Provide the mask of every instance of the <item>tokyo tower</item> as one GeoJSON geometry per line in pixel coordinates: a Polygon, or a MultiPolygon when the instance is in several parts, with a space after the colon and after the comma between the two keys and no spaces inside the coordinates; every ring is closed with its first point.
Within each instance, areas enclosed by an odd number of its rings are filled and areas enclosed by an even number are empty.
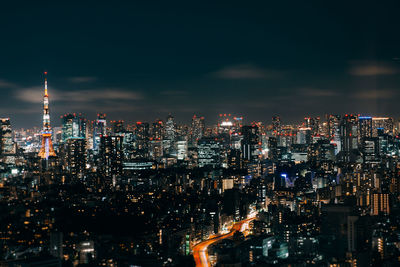
{"type": "Polygon", "coordinates": [[[49,103],[49,99],[47,87],[47,72],[44,72],[45,78],[45,88],[43,102],[43,122],[42,139],[41,150],[40,148],[39,156],[43,159],[48,159],[50,155],[51,156],[56,156],[52,143],[52,132],[50,124],[49,103]]]}

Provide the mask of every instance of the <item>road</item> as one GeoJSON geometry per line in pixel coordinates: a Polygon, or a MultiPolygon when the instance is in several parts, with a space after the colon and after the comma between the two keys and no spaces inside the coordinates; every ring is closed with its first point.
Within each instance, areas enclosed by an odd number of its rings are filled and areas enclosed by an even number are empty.
{"type": "Polygon", "coordinates": [[[196,267],[209,267],[211,266],[209,261],[208,248],[210,245],[219,241],[230,237],[234,235],[234,233],[238,231],[242,231],[242,226],[247,223],[255,219],[255,217],[252,217],[238,222],[233,225],[229,233],[220,235],[213,236],[209,239],[202,242],[196,245],[193,249],[193,254],[196,265],[196,267]]]}

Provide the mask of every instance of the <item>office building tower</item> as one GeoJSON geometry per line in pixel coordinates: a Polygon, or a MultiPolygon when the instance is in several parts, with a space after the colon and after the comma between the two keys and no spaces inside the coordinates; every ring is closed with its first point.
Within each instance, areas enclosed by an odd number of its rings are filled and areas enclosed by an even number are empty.
{"type": "Polygon", "coordinates": [[[62,123],[62,142],[65,143],[70,138],[86,138],[86,122],[85,118],[83,118],[82,114],[77,114],[73,113],[75,114],[65,114],[65,115],[61,117],[62,123]]]}
{"type": "Polygon", "coordinates": [[[231,114],[219,114],[217,129],[218,134],[226,134],[227,136],[231,135],[234,131],[234,125],[233,118],[231,114]]]}
{"type": "Polygon", "coordinates": [[[153,160],[159,160],[163,155],[163,142],[160,140],[151,140],[149,143],[149,157],[153,160]]]}
{"type": "Polygon", "coordinates": [[[176,128],[174,120],[174,117],[170,114],[169,114],[166,121],[165,126],[165,138],[163,139],[169,140],[172,142],[176,141],[175,140],[176,134],[176,128]]]}
{"type": "Polygon", "coordinates": [[[154,140],[162,140],[162,139],[164,135],[164,122],[162,120],[158,119],[152,124],[151,133],[151,139],[154,140]]]}
{"type": "Polygon", "coordinates": [[[102,175],[109,178],[122,175],[123,161],[123,136],[102,136],[100,140],[100,157],[101,171],[102,175]]]}
{"type": "Polygon", "coordinates": [[[233,119],[233,133],[239,133],[243,125],[243,117],[241,117],[235,116],[233,119]]]}
{"type": "Polygon", "coordinates": [[[242,168],[242,162],[241,153],[240,149],[230,149],[228,152],[227,158],[227,162],[228,168],[230,168],[234,170],[238,170],[242,168]]]}
{"type": "Polygon", "coordinates": [[[327,115],[327,128],[328,126],[327,132],[327,136],[330,140],[334,140],[339,139],[340,135],[340,117],[339,115],[335,115],[329,114],[331,115],[327,115]]]}
{"type": "Polygon", "coordinates": [[[176,129],[174,118],[171,114],[167,118],[165,125],[165,128],[163,142],[163,146],[164,154],[167,155],[172,155],[176,153],[175,149],[176,129]]]}
{"type": "Polygon", "coordinates": [[[100,114],[97,114],[97,118],[93,126],[93,151],[94,149],[95,153],[98,153],[100,147],[100,143],[101,137],[106,135],[107,133],[107,129],[106,114],[102,113],[98,113],[100,114]]]}
{"type": "Polygon", "coordinates": [[[3,155],[15,154],[15,147],[13,139],[13,135],[10,120],[9,118],[1,118],[0,121],[0,139],[1,137],[0,144],[0,153],[3,157],[3,155]]]}
{"type": "Polygon", "coordinates": [[[111,121],[112,131],[113,134],[120,134],[124,132],[125,131],[124,122],[123,120],[114,120],[116,121],[111,121]]]}
{"type": "Polygon", "coordinates": [[[309,128],[311,129],[311,133],[313,136],[321,134],[320,133],[320,117],[314,117],[316,118],[309,117],[305,117],[304,120],[304,128],[309,128]]]}
{"type": "Polygon", "coordinates": [[[372,117],[364,116],[360,116],[359,118],[358,116],[359,126],[359,133],[358,137],[359,139],[359,143],[363,142],[361,141],[367,138],[371,138],[372,136],[372,129],[373,131],[372,122],[372,117]]]}
{"type": "Polygon", "coordinates": [[[383,215],[389,215],[390,213],[389,198],[389,194],[387,193],[372,193],[371,196],[371,214],[372,216],[383,215]]]}
{"type": "Polygon", "coordinates": [[[180,160],[186,160],[188,156],[188,142],[184,138],[180,138],[177,142],[177,159],[180,160]]]}
{"type": "Polygon", "coordinates": [[[312,129],[309,127],[300,127],[297,134],[297,144],[310,144],[312,139],[312,129]]]}
{"type": "Polygon", "coordinates": [[[41,148],[39,152],[39,157],[46,160],[51,156],[56,156],[52,143],[52,132],[50,124],[49,100],[47,84],[47,72],[45,72],[45,85],[43,103],[43,126],[42,133],[41,138],[42,136],[41,148]]]}
{"type": "Polygon", "coordinates": [[[380,129],[383,133],[387,134],[392,135],[394,134],[394,122],[392,118],[388,117],[373,117],[372,120],[372,133],[373,137],[377,137],[378,136],[378,132],[380,129]]]}
{"type": "Polygon", "coordinates": [[[194,115],[192,119],[191,130],[190,141],[191,139],[191,144],[195,146],[197,145],[197,141],[203,137],[204,133],[205,126],[204,121],[204,117],[199,117],[195,115],[194,115]]]}
{"type": "Polygon", "coordinates": [[[215,138],[209,137],[202,137],[198,142],[198,166],[201,167],[205,167],[207,166],[215,168],[220,167],[221,163],[220,153],[221,149],[221,146],[219,142],[215,138]]]}
{"type": "Polygon", "coordinates": [[[253,162],[257,161],[260,154],[260,149],[261,147],[259,139],[259,130],[257,125],[253,125],[249,126],[243,126],[241,130],[241,133],[243,138],[241,141],[241,145],[242,157],[245,161],[249,162],[253,162]]]}
{"type": "Polygon", "coordinates": [[[83,177],[86,167],[86,139],[77,137],[71,137],[73,138],[69,138],[66,140],[67,164],[67,171],[71,174],[72,178],[83,177]]]}
{"type": "Polygon", "coordinates": [[[273,117],[272,118],[272,125],[273,135],[277,136],[278,135],[281,133],[281,121],[279,116],[275,116],[273,117]]]}
{"type": "Polygon", "coordinates": [[[358,149],[358,120],[357,116],[351,115],[346,114],[343,118],[341,122],[340,128],[341,144],[342,160],[346,162],[348,162],[353,159],[351,158],[352,154],[358,149]]]}
{"type": "Polygon", "coordinates": [[[278,159],[278,148],[277,150],[278,145],[277,138],[275,137],[269,137],[268,140],[268,159],[270,159],[272,161],[277,161],[278,159]]]}
{"type": "Polygon", "coordinates": [[[368,137],[370,138],[363,138],[361,142],[361,146],[360,147],[362,152],[363,158],[363,160],[365,163],[370,162],[374,162],[378,161],[379,153],[380,155],[379,148],[379,144],[378,146],[379,140],[378,138],[368,137]]]}
{"type": "Polygon", "coordinates": [[[145,122],[137,122],[136,125],[135,134],[136,142],[135,148],[137,156],[141,158],[146,158],[148,157],[148,153],[149,143],[150,137],[149,124],[145,122]]]}

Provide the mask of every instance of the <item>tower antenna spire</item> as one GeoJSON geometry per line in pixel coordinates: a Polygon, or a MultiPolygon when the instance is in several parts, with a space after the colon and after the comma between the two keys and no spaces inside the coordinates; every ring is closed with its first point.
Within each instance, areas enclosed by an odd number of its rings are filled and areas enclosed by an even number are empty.
{"type": "Polygon", "coordinates": [[[45,96],[48,96],[47,81],[47,71],[44,72],[45,86],[45,96]]]}
{"type": "Polygon", "coordinates": [[[52,143],[52,132],[50,124],[49,100],[48,94],[47,81],[47,71],[44,72],[45,87],[43,101],[43,120],[42,141],[41,148],[39,152],[39,156],[43,159],[48,159],[50,155],[51,156],[56,156],[52,143]]]}

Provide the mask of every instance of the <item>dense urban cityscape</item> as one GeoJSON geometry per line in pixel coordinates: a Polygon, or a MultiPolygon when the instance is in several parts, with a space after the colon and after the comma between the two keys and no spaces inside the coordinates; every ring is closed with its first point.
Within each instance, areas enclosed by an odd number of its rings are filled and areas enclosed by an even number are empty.
{"type": "Polygon", "coordinates": [[[400,1],[292,1],[118,1],[45,1],[0,1],[0,267],[179,267],[234,267],[267,266],[300,267],[383,267],[400,266],[400,75],[400,1]]]}
{"type": "Polygon", "coordinates": [[[322,117],[306,117],[296,125],[287,125],[277,116],[266,122],[247,122],[244,116],[229,114],[217,114],[218,124],[208,125],[205,117],[194,114],[190,125],[178,124],[171,114],[151,122],[126,123],[121,120],[108,120],[107,115],[100,112],[93,121],[78,112],[62,115],[56,127],[51,126],[47,77],[45,72],[43,107],[43,126],[32,129],[13,129],[10,118],[1,118],[0,250],[1,266],[296,266],[397,266],[400,262],[400,218],[399,214],[400,178],[400,122],[390,117],[376,117],[357,114],[329,115],[322,117]]]}

